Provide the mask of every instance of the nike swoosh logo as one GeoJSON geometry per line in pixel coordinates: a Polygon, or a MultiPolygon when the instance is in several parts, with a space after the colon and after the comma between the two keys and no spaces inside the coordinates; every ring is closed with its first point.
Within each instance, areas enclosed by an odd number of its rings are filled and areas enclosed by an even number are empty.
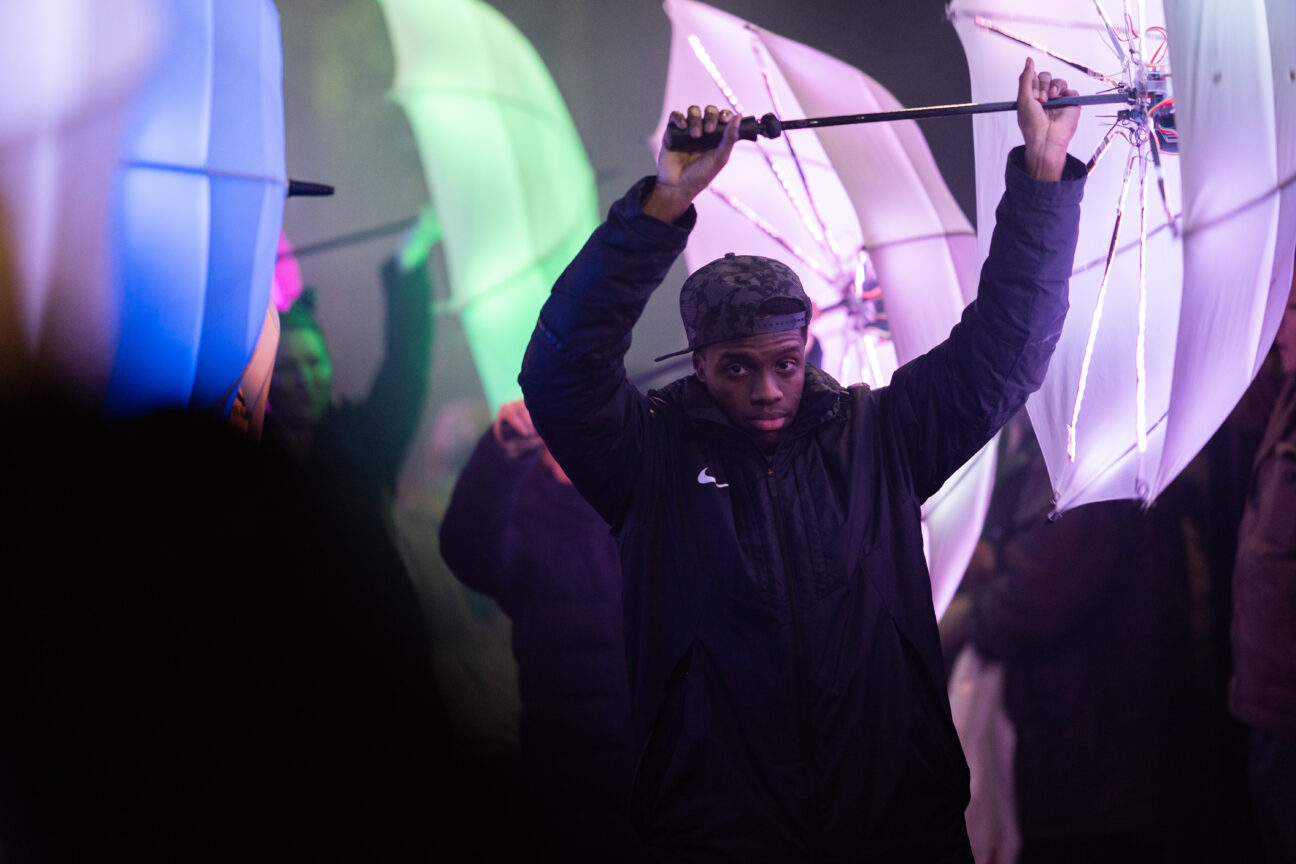
{"type": "Polygon", "coordinates": [[[708,468],[704,467],[699,473],[697,480],[699,484],[704,485],[710,483],[715,484],[717,488],[728,488],[729,484],[725,483],[720,483],[712,476],[708,472],[708,468]]]}

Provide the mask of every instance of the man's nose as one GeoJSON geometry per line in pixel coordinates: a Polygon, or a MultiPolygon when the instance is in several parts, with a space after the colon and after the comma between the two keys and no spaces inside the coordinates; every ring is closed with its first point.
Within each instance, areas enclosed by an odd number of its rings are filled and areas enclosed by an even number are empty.
{"type": "Polygon", "coordinates": [[[753,387],[751,398],[754,403],[763,404],[769,404],[779,401],[782,397],[781,386],[776,375],[767,373],[757,377],[753,387]]]}

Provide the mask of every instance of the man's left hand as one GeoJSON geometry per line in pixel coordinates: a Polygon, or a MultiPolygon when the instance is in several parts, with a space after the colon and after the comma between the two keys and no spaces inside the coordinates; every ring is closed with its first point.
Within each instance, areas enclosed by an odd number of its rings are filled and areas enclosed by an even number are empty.
{"type": "Polygon", "coordinates": [[[1035,74],[1033,59],[1028,58],[1020,77],[1017,104],[1017,118],[1025,143],[1027,172],[1036,179],[1050,181],[1060,180],[1065,166],[1068,146],[1077,129],[1080,112],[1079,106],[1050,109],[1044,108],[1042,103],[1055,98],[1079,95],[1077,91],[1068,88],[1065,79],[1054,78],[1046,71],[1035,74]]]}

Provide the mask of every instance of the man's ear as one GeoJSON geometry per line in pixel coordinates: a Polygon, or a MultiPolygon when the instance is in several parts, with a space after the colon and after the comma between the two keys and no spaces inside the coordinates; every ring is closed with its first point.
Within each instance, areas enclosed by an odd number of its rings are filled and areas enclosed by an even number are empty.
{"type": "Polygon", "coordinates": [[[693,351],[692,358],[693,368],[700,382],[706,385],[706,372],[704,360],[704,354],[703,350],[693,351]]]}

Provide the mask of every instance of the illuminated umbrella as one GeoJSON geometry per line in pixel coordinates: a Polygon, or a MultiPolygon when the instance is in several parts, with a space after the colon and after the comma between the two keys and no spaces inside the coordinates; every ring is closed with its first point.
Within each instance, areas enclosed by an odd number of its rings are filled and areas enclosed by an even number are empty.
{"type": "Polygon", "coordinates": [[[131,98],[155,58],[164,23],[154,0],[46,0],[0,4],[0,371],[6,378],[37,362],[61,382],[98,401],[110,374],[118,337],[121,300],[109,263],[108,201],[117,143],[131,98]]]}
{"type": "MultiPolygon", "coordinates": [[[[818,310],[810,328],[823,351],[822,367],[843,383],[886,384],[897,365],[921,354],[945,338],[976,291],[976,237],[948,190],[916,124],[912,121],[836,127],[738,145],[720,175],[695,203],[700,217],[684,255],[690,271],[730,251],[771,256],[796,270],[818,310]]],[[[900,109],[898,101],[875,81],[850,65],[693,0],[667,0],[665,7],[673,26],[670,66],[658,141],[670,110],[711,102],[753,116],[769,112],[781,117],[900,109]]],[[[993,443],[971,460],[922,508],[935,605],[938,613],[946,607],[969,561],[982,525],[993,479],[993,443]]]]}
{"type": "MultiPolygon", "coordinates": [[[[1071,288],[1071,311],[1043,387],[1028,406],[1053,481],[1058,511],[1091,501],[1137,498],[1149,503],[1177,476],[1224,420],[1256,372],[1272,341],[1291,280],[1296,204],[1291,179],[1296,171],[1296,5],[1249,0],[1226,4],[1200,0],[1116,4],[1102,0],[1058,0],[1045,8],[1027,0],[953,0],[949,11],[969,59],[974,100],[1001,94],[1029,52],[1080,91],[1124,90],[1135,102],[1120,112],[1086,111],[1071,152],[1098,160],[1089,177],[1071,288]]],[[[1011,116],[983,116],[974,120],[979,221],[988,224],[1003,186],[1002,157],[1018,135],[1011,116]]],[[[980,238],[984,257],[990,236],[980,238]]]]}
{"type": "Polygon", "coordinates": [[[563,99],[535,49],[503,16],[479,0],[382,0],[396,59],[394,98],[405,112],[416,138],[432,201],[445,226],[443,244],[453,306],[461,315],[468,342],[492,412],[504,403],[521,397],[516,375],[539,309],[556,279],[598,224],[597,195],[592,170],[563,99]]]}
{"type": "Polygon", "coordinates": [[[205,410],[230,405],[266,320],[286,192],[281,49],[278,15],[271,0],[165,0],[172,20],[159,66],[132,107],[129,126],[117,150],[120,165],[115,180],[113,204],[119,282],[123,295],[121,338],[107,397],[114,410],[130,413],[166,406],[188,405],[205,410]]]}

